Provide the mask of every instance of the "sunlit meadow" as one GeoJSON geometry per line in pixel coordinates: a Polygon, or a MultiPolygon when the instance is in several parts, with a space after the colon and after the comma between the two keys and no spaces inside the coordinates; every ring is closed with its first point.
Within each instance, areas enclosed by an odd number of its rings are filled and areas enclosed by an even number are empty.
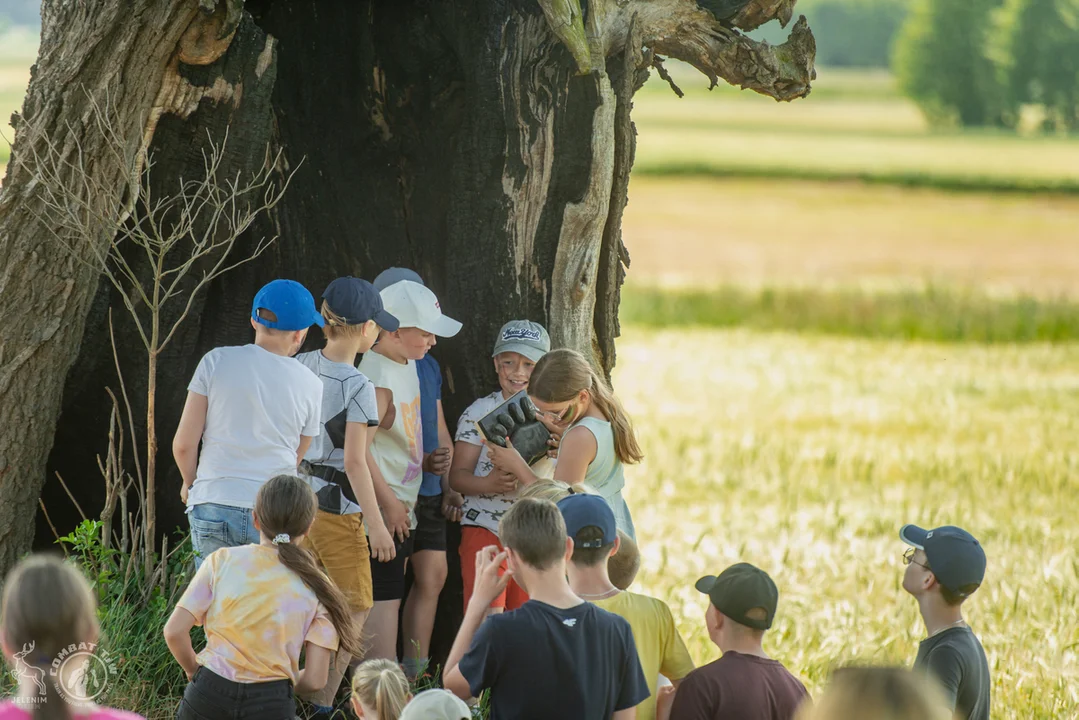
{"type": "Polygon", "coordinates": [[[703,630],[704,599],[691,587],[696,578],[745,559],[771,572],[781,591],[777,621],[765,647],[818,693],[832,668],[849,663],[911,663],[924,632],[914,601],[900,589],[902,545],[896,534],[902,523],[960,524],[982,539],[990,562],[985,583],[965,610],[985,646],[993,675],[994,718],[1075,717],[1079,710],[1079,574],[1077,512],[1079,508],[1079,345],[994,346],[889,342],[734,330],[654,331],[630,327],[620,342],[616,387],[634,417],[648,459],[628,474],[628,497],[640,535],[643,563],[635,588],[668,599],[695,660],[701,664],[718,656],[703,630]]]}

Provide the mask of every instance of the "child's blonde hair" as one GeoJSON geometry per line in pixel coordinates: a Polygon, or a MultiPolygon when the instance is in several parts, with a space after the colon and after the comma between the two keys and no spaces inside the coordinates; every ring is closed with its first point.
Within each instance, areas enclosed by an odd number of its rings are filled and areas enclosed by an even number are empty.
{"type": "Polygon", "coordinates": [[[641,461],[643,456],[628,416],[606,381],[598,374],[584,356],[575,350],[562,348],[548,352],[536,365],[529,380],[528,391],[529,395],[543,402],[556,403],[571,401],[582,391],[588,391],[593,401],[603,416],[610,422],[614,437],[614,447],[617,458],[624,464],[633,464],[641,461]]]}
{"type": "MultiPolygon", "coordinates": [[[[633,584],[640,567],[640,552],[637,543],[625,532],[618,530],[620,545],[618,551],[608,559],[607,566],[610,582],[621,590],[626,590],[633,584]]],[[[546,479],[542,479],[528,485],[519,493],[519,498],[530,498],[546,500],[556,503],[572,494],[597,494],[584,484],[580,484],[571,486],[561,481],[546,479]]]]}
{"type": "Polygon", "coordinates": [[[96,615],[96,602],[88,583],[77,569],[52,556],[37,555],[21,561],[7,578],[4,589],[1,621],[5,645],[15,653],[19,662],[40,670],[45,692],[44,701],[33,705],[32,716],[35,720],[68,720],[72,715],[56,684],[61,678],[48,669],[62,650],[70,645],[96,641],[99,630],[96,615]]]}
{"type": "Polygon", "coordinates": [[[325,300],[323,300],[320,311],[325,323],[322,329],[327,340],[352,339],[360,336],[366,323],[350,324],[342,317],[333,311],[325,300]]]}
{"type": "Polygon", "coordinates": [[[395,662],[385,659],[374,659],[363,662],[354,672],[351,689],[353,695],[366,707],[375,711],[376,717],[372,720],[397,720],[410,698],[410,689],[409,684],[402,670],[395,662]]]}
{"type": "Polygon", "coordinates": [[[952,720],[941,690],[929,679],[904,668],[882,667],[850,667],[837,670],[823,694],[812,703],[804,702],[796,716],[797,720],[859,720],[870,717],[876,720],[952,720]]]}

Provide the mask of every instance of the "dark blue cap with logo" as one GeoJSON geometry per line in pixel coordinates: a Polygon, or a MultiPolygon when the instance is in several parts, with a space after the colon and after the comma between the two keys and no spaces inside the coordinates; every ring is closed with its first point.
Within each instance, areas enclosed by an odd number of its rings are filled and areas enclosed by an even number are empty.
{"type": "Polygon", "coordinates": [[[399,322],[395,317],[384,309],[380,293],[372,283],[350,276],[335,279],[330,283],[322,296],[331,310],[349,325],[360,325],[373,319],[382,329],[392,332],[398,330],[399,322]]]}
{"type": "Polygon", "coordinates": [[[614,542],[617,537],[617,528],[614,514],[607,502],[600,496],[580,493],[567,496],[557,503],[566,525],[568,537],[574,538],[574,546],[578,548],[600,548],[614,542]],[[577,534],[586,527],[597,527],[602,534],[602,539],[587,541],[577,541],[577,534]]]}
{"type": "Polygon", "coordinates": [[[374,280],[374,287],[380,292],[390,286],[402,281],[409,281],[424,285],[423,281],[418,273],[410,269],[398,267],[391,267],[380,273],[374,280]]]}
{"type": "Polygon", "coordinates": [[[277,279],[263,286],[255,296],[252,307],[252,319],[266,327],[288,331],[307,330],[311,325],[324,326],[324,320],[317,310],[311,293],[301,284],[295,281],[284,279],[277,279]],[[267,310],[275,316],[275,321],[259,317],[259,309],[267,310]]]}
{"type": "Polygon", "coordinates": [[[954,526],[944,526],[928,530],[907,523],[900,531],[900,537],[906,544],[924,551],[930,569],[942,586],[960,597],[969,596],[983,581],[986,568],[986,557],[982,546],[969,532],[954,526]]]}

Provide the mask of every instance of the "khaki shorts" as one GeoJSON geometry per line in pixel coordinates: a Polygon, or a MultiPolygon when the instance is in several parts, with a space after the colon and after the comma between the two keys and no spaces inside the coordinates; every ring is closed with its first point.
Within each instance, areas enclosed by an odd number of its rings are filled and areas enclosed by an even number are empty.
{"type": "Polygon", "coordinates": [[[362,513],[340,515],[318,510],[315,520],[304,544],[312,551],[330,578],[341,590],[347,598],[350,609],[355,613],[368,610],[374,605],[369,548],[364,526],[362,513]]]}

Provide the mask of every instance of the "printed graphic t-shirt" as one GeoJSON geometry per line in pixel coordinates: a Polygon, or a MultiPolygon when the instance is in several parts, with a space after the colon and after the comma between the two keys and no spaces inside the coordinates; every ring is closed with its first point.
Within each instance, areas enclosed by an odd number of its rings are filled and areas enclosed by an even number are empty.
{"type": "MultiPolygon", "coordinates": [[[[321,422],[319,435],[314,439],[304,458],[310,464],[328,466],[344,473],[344,449],[347,423],[360,423],[372,428],[378,425],[377,407],[374,386],[367,377],[350,364],[327,360],[320,350],[297,355],[296,360],[317,375],[322,384],[321,422]]],[[[320,507],[326,510],[324,499],[332,495],[339,514],[353,514],[361,512],[361,506],[345,497],[336,484],[315,476],[310,478],[311,485],[320,498],[320,507]]]]}
{"type": "Polygon", "coordinates": [[[177,605],[189,611],[205,629],[207,645],[197,656],[198,663],[219,675],[235,682],[246,683],[288,679],[294,683],[298,680],[300,651],[306,641],[334,652],[338,649],[339,638],[325,608],[298,575],[279,562],[277,547],[267,545],[246,545],[216,550],[206,558],[177,605]]]}
{"type": "MultiPolygon", "coordinates": [[[[481,446],[481,450],[473,474],[478,477],[486,477],[493,471],[493,465],[489,459],[487,447],[482,442],[482,437],[475,423],[500,405],[505,399],[500,389],[488,395],[476,400],[463,413],[458,423],[455,441],[481,446]]],[[[517,496],[517,491],[506,493],[496,493],[473,495],[466,495],[462,511],[461,525],[483,527],[497,534],[500,518],[509,510],[517,496]]]]}
{"type": "Polygon", "coordinates": [[[460,662],[459,668],[475,698],[486,688],[491,688],[491,720],[546,720],[557,718],[606,719],[618,711],[636,706],[648,696],[649,691],[638,657],[631,628],[626,620],[586,602],[568,609],[559,608],[531,599],[518,609],[487,618],[477,631],[471,647],[460,662]]]}
{"type": "Polygon", "coordinates": [[[391,392],[395,414],[392,426],[388,429],[378,428],[371,446],[371,453],[384,479],[395,495],[408,508],[411,528],[417,527],[414,510],[421,482],[422,468],[422,432],[419,381],[415,363],[411,360],[406,363],[398,363],[374,351],[368,351],[362,358],[359,370],[368,377],[376,388],[386,388],[391,392]]]}
{"type": "Polygon", "coordinates": [[[631,627],[642,668],[648,684],[650,696],[637,707],[637,720],[654,720],[656,708],[656,690],[660,673],[671,680],[680,680],[694,670],[694,665],[682,638],[676,628],[670,608],[659,599],[631,592],[622,591],[612,597],[593,601],[597,606],[627,620],[631,627]]]}
{"type": "MultiPolygon", "coordinates": [[[[415,363],[419,377],[421,401],[421,421],[424,453],[429,453],[439,447],[438,426],[438,412],[437,403],[442,399],[442,379],[440,365],[432,355],[428,354],[415,363]]],[[[424,496],[436,496],[442,493],[441,477],[432,473],[424,472],[419,495],[424,496]]]]}
{"type": "Polygon", "coordinates": [[[322,387],[318,379],[293,358],[277,355],[253,344],[243,346],[215,348],[200,360],[188,390],[207,397],[208,405],[196,478],[189,492],[187,508],[204,503],[216,503],[234,507],[253,508],[258,489],[272,477],[282,474],[296,475],[297,455],[301,435],[316,438],[320,430],[322,387]]]}
{"type": "MultiPolygon", "coordinates": [[[[114,709],[101,707],[96,708],[86,715],[74,715],[75,720],[146,720],[143,716],[135,713],[114,709]]],[[[0,720],[31,720],[33,705],[22,705],[15,701],[0,702],[0,720]]]]}

